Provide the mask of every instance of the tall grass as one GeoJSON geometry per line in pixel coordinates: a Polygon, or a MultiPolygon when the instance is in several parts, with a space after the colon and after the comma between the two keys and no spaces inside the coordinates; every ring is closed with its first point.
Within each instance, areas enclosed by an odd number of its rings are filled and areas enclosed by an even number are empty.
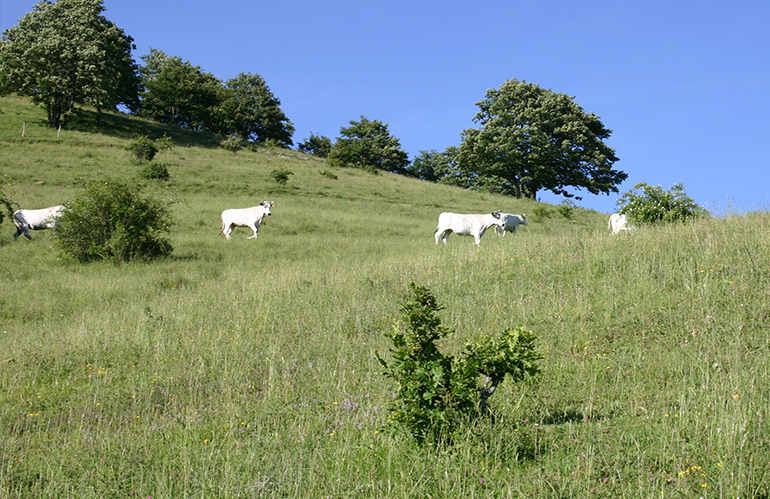
{"type": "MultiPolygon", "coordinates": [[[[395,177],[334,168],[336,180],[318,173],[331,168],[295,151],[229,153],[215,148],[184,146],[157,157],[170,165],[171,181],[146,185],[175,202],[174,257],[153,263],[77,265],[52,251],[50,231],[33,233],[34,241],[12,241],[12,230],[3,224],[0,248],[0,497],[519,497],[766,497],[770,480],[768,356],[770,215],[757,213],[609,236],[604,216],[583,209],[574,222],[552,215],[501,239],[490,231],[476,248],[470,239],[450,235],[448,247],[434,245],[432,233],[440,210],[531,212],[538,204],[395,177]],[[456,352],[469,334],[523,325],[537,333],[543,374],[531,383],[501,386],[490,400],[496,423],[481,421],[451,448],[418,447],[405,436],[387,431],[387,410],[394,390],[373,355],[388,355],[385,337],[411,281],[430,287],[445,307],[441,320],[456,331],[441,347],[456,352]],[[230,242],[217,234],[221,209],[251,206],[267,198],[277,202],[258,239],[246,241],[249,231],[237,228],[230,242]],[[268,173],[279,166],[295,172],[285,187],[271,180],[268,173]]],[[[77,192],[80,183],[108,176],[135,177],[125,148],[131,137],[63,129],[60,140],[11,138],[9,120],[30,107],[16,99],[2,99],[3,178],[13,184],[15,197],[25,208],[57,204],[77,192]]]]}

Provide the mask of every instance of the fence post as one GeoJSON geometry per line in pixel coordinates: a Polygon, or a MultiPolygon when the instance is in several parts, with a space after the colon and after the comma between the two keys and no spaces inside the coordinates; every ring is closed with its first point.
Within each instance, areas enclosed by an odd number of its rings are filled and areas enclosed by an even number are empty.
{"type": "Polygon", "coordinates": [[[26,121],[23,121],[22,137],[26,136],[25,135],[26,127],[26,121]]]}

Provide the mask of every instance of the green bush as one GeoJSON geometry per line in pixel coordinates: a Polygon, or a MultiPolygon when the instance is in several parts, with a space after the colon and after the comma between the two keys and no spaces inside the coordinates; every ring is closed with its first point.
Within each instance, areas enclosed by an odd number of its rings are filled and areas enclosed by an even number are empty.
{"type": "Polygon", "coordinates": [[[442,309],[429,289],[411,283],[411,299],[404,303],[401,309],[405,322],[395,324],[393,330],[385,335],[394,343],[390,351],[393,359],[390,365],[377,354],[378,361],[386,368],[385,375],[394,379],[398,383],[397,394],[390,412],[390,424],[405,429],[421,443],[427,441],[450,441],[454,432],[468,419],[480,416],[487,412],[487,401],[507,374],[514,382],[539,373],[536,363],[541,357],[534,349],[535,335],[521,328],[506,330],[498,339],[486,334],[476,335],[466,343],[463,357],[458,358],[442,354],[434,343],[452,332],[443,325],[436,313],[442,309]]]}
{"type": "Polygon", "coordinates": [[[170,176],[167,165],[163,163],[150,163],[141,168],[139,175],[142,179],[152,180],[168,180],[170,176]]]}
{"type": "Polygon", "coordinates": [[[220,143],[220,147],[235,154],[242,148],[243,142],[237,135],[233,134],[224,139],[220,143]]]}
{"type": "Polygon", "coordinates": [[[665,191],[660,185],[655,186],[642,182],[637,184],[628,192],[623,194],[618,201],[619,213],[626,214],[630,221],[635,224],[645,224],[668,223],[682,221],[693,218],[699,218],[708,214],[706,209],[696,204],[694,200],[685,194],[683,184],[675,184],[669,191],[665,191]]]}
{"type": "Polygon", "coordinates": [[[14,203],[9,196],[0,185],[0,224],[1,226],[6,214],[11,218],[14,211],[14,203]]]}
{"type": "Polygon", "coordinates": [[[276,169],[271,171],[270,175],[277,183],[281,185],[285,185],[288,181],[290,176],[293,175],[293,172],[287,169],[284,168],[280,169],[276,169]]]}
{"type": "Polygon", "coordinates": [[[556,207],[557,212],[563,217],[568,220],[573,220],[579,209],[572,200],[564,200],[558,205],[556,207]]]}
{"type": "Polygon", "coordinates": [[[131,154],[133,160],[138,163],[143,163],[147,161],[152,161],[157,153],[164,150],[169,150],[173,147],[173,143],[172,139],[164,134],[162,137],[153,141],[146,136],[140,136],[126,148],[131,154]]]}
{"type": "Polygon", "coordinates": [[[338,180],[338,176],[332,172],[328,170],[325,169],[320,171],[319,170],[319,174],[324,177],[334,180],[338,180]]]}
{"type": "Polygon", "coordinates": [[[147,260],[172,254],[172,245],[161,235],[168,232],[171,222],[169,210],[160,200],[141,194],[138,188],[119,181],[108,180],[88,185],[83,193],[65,207],[57,224],[55,244],[64,253],[83,263],[98,260],[109,260],[117,262],[125,262],[136,259],[147,260]]]}
{"type": "Polygon", "coordinates": [[[547,219],[551,217],[551,212],[547,207],[543,206],[536,206],[532,211],[534,218],[538,220],[543,220],[547,219]]]}

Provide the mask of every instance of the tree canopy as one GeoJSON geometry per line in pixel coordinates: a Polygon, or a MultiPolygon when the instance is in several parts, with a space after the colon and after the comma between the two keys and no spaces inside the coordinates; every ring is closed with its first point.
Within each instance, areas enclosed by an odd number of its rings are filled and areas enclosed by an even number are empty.
{"type": "Polygon", "coordinates": [[[257,74],[241,73],[235,77],[228,79],[224,85],[217,111],[217,121],[221,132],[230,135],[236,135],[242,139],[254,142],[263,142],[271,138],[287,146],[293,145],[292,136],[295,130],[293,125],[280,108],[280,100],[272,94],[263,78],[257,74]]]}
{"type": "Polygon", "coordinates": [[[99,110],[113,109],[122,104],[131,109],[135,106],[139,82],[136,65],[131,56],[134,40],[102,15],[104,8],[102,0],[59,0],[55,2],[44,0],[34,5],[33,11],[25,15],[16,26],[4,31],[0,40],[0,94],[5,95],[12,93],[31,96],[34,103],[46,106],[48,127],[58,127],[77,103],[91,104],[99,110]]]}
{"type": "Polygon", "coordinates": [[[485,99],[477,103],[480,110],[473,119],[481,128],[465,130],[457,158],[460,171],[470,171],[484,179],[484,183],[495,186],[517,197],[536,199],[537,192],[545,190],[568,197],[582,198],[566,189],[572,187],[588,190],[591,194],[617,192],[617,185],[627,178],[627,173],[612,169],[613,163],[618,160],[613,149],[602,142],[612,134],[593,113],[586,113],[570,96],[544,89],[535,84],[513,79],[507,81],[498,89],[488,89],[485,99]]]}
{"type": "Polygon", "coordinates": [[[162,50],[152,49],[149,54],[141,57],[145,64],[140,70],[143,88],[140,96],[139,115],[165,123],[170,123],[192,129],[210,129],[215,122],[214,114],[220,98],[221,81],[209,73],[203,72],[199,66],[193,66],[189,61],[185,62],[178,56],[167,56],[162,50]]]}
{"type": "Polygon", "coordinates": [[[358,167],[375,171],[380,170],[404,174],[409,163],[407,152],[402,150],[398,139],[389,134],[388,125],[376,120],[369,120],[361,115],[361,120],[357,122],[353,120],[349,122],[351,126],[340,128],[342,137],[338,138],[328,155],[328,162],[333,165],[358,167]]]}

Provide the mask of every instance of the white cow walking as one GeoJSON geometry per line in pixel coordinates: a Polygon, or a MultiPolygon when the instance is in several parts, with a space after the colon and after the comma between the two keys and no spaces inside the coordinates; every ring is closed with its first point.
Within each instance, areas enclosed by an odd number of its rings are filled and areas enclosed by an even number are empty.
{"type": "Polygon", "coordinates": [[[501,227],[503,223],[500,217],[500,211],[489,214],[460,214],[448,212],[444,212],[439,215],[438,226],[434,233],[436,245],[441,238],[446,245],[449,234],[453,232],[459,235],[472,235],[475,239],[475,245],[480,245],[480,239],[483,235],[490,227],[495,226],[501,227]]]}
{"type": "Polygon", "coordinates": [[[57,218],[65,207],[61,205],[51,207],[33,210],[21,209],[13,213],[13,222],[17,229],[14,235],[16,241],[21,234],[31,240],[29,230],[42,230],[54,227],[57,218]]]}
{"type": "Polygon", "coordinates": [[[503,226],[495,226],[494,229],[499,236],[500,233],[504,237],[507,232],[513,232],[515,235],[520,224],[527,225],[526,214],[518,214],[500,213],[500,217],[503,223],[503,226]]]}
{"type": "Polygon", "coordinates": [[[609,222],[609,227],[612,231],[612,234],[617,234],[622,231],[629,231],[630,229],[627,218],[625,214],[614,213],[610,215],[609,222]]]}
{"type": "Polygon", "coordinates": [[[253,236],[248,237],[247,239],[257,238],[259,228],[263,221],[264,217],[271,215],[271,208],[275,205],[274,201],[264,201],[257,206],[241,209],[228,209],[223,211],[221,215],[222,221],[222,228],[218,234],[224,234],[229,241],[231,233],[236,226],[247,227],[253,230],[253,236]]]}

